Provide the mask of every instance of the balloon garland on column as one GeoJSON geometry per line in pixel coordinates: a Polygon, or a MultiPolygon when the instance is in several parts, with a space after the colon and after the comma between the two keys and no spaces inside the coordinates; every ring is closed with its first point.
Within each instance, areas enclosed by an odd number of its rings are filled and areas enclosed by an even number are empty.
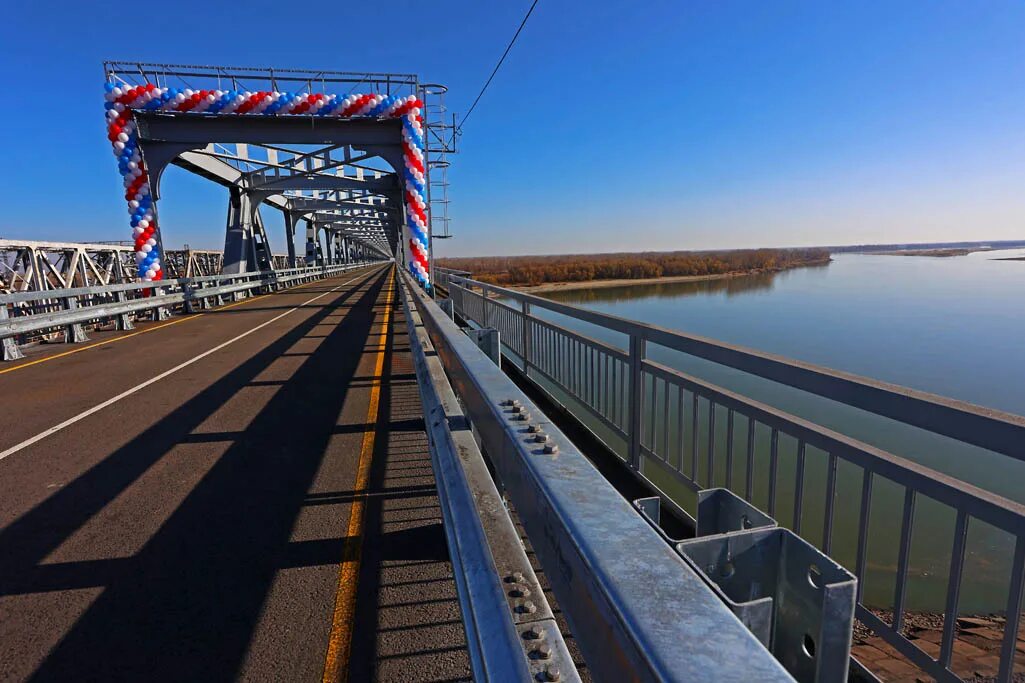
{"type": "Polygon", "coordinates": [[[278,92],[274,91],[197,90],[158,87],[151,83],[139,86],[119,85],[108,82],[105,86],[107,132],[123,178],[134,243],[138,277],[145,282],[160,281],[164,276],[159,245],[157,221],[146,167],[139,148],[134,111],[278,116],[299,115],[344,118],[402,119],[404,198],[409,232],[410,270],[423,286],[429,287],[429,233],[426,197],[423,102],[411,94],[405,97],[375,94],[355,94],[344,97],[335,94],[278,92]]]}

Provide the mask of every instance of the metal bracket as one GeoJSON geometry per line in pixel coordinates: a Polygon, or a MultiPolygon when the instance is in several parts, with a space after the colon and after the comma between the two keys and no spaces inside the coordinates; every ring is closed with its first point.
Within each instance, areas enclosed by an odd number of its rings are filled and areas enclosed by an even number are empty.
{"type": "MultiPolygon", "coordinates": [[[[14,338],[5,336],[2,340],[2,361],[11,361],[20,359],[25,356],[20,350],[14,338]]],[[[9,317],[6,304],[0,304],[0,322],[8,319],[9,317]]]]}
{"type": "Polygon", "coordinates": [[[500,334],[498,330],[493,328],[483,328],[479,329],[466,329],[465,332],[488,357],[497,365],[501,366],[501,351],[500,334]]]}
{"type": "MultiPolygon", "coordinates": [[[[80,323],[75,323],[65,326],[64,338],[66,343],[80,343],[89,341],[89,339],[80,323]]],[[[67,311],[72,311],[79,308],[76,297],[68,297],[64,299],[64,309],[67,311]]]]}

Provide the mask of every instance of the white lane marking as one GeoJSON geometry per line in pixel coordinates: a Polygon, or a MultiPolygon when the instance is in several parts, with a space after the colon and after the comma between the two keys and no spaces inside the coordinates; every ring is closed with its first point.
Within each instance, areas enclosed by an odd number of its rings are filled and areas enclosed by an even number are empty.
{"type": "Polygon", "coordinates": [[[224,342],[140,384],[46,430],[0,453],[1,460],[33,444],[82,420],[127,397],[132,395],[157,382],[234,343],[298,310],[303,307],[336,291],[358,279],[363,275],[351,279],[272,318],[231,339],[224,342]]]}

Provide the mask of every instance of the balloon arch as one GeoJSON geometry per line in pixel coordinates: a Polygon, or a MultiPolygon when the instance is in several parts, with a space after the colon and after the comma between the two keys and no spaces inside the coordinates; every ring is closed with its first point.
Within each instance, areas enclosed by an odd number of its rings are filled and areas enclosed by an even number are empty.
{"type": "Polygon", "coordinates": [[[278,92],[274,91],[198,90],[159,87],[151,83],[138,86],[121,86],[108,82],[105,86],[107,132],[123,178],[134,243],[138,278],[147,282],[162,280],[164,275],[159,248],[157,220],[146,167],[139,148],[134,111],[198,114],[285,116],[297,115],[340,118],[402,119],[406,220],[410,232],[410,270],[424,286],[429,286],[429,255],[426,192],[423,102],[415,96],[388,96],[377,94],[353,94],[344,97],[332,94],[278,92]]]}

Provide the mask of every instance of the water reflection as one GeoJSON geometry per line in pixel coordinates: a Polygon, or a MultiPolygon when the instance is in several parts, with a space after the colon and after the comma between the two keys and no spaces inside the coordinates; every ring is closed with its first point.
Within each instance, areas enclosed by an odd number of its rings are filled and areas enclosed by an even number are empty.
{"type": "MultiPolygon", "coordinates": [[[[544,297],[566,303],[620,303],[638,299],[669,299],[705,295],[723,295],[727,297],[754,293],[771,291],[781,279],[784,279],[793,272],[789,271],[765,272],[714,279],[643,284],[625,284],[621,286],[601,287],[582,289],[559,290],[540,293],[544,297]]],[[[829,267],[828,263],[805,266],[803,269],[824,269],[829,267]]]]}
{"type": "MultiPolygon", "coordinates": [[[[1025,388],[1008,369],[1025,366],[1025,317],[1020,316],[1020,293],[1025,290],[1025,270],[1020,263],[994,261],[993,256],[1022,257],[1021,251],[943,258],[841,255],[831,265],[718,280],[639,285],[546,293],[551,299],[780,354],[1025,415],[1025,388]]],[[[1025,503],[1025,463],[931,434],[651,344],[647,354],[659,362],[1009,498],[1025,503]]],[[[936,611],[943,608],[953,526],[953,510],[922,497],[913,532],[908,608],[936,611]]],[[[996,612],[1004,606],[1013,538],[975,519],[969,528],[965,575],[972,577],[962,589],[960,608],[966,612],[996,612]]],[[[880,478],[873,495],[865,595],[868,604],[886,609],[892,605],[894,580],[903,489],[880,478]]],[[[862,476],[858,468],[842,465],[837,480],[839,508],[833,539],[832,556],[851,568],[857,540],[856,525],[862,476]]],[[[804,518],[806,531],[823,519],[824,454],[808,456],[804,518]]],[[[535,314],[625,349],[625,337],[537,309],[535,314]]],[[[754,501],[764,507],[769,435],[757,435],[754,501]]],[[[785,505],[792,484],[781,478],[779,519],[787,524],[794,511],[785,505]]],[[[794,455],[780,445],[780,470],[794,474],[794,455]]],[[[675,424],[664,425],[663,411],[655,410],[656,433],[674,434],[675,424]]],[[[717,434],[717,453],[725,450],[725,433],[717,434]]],[[[716,481],[723,482],[726,472],[717,472],[716,481]]]]}

